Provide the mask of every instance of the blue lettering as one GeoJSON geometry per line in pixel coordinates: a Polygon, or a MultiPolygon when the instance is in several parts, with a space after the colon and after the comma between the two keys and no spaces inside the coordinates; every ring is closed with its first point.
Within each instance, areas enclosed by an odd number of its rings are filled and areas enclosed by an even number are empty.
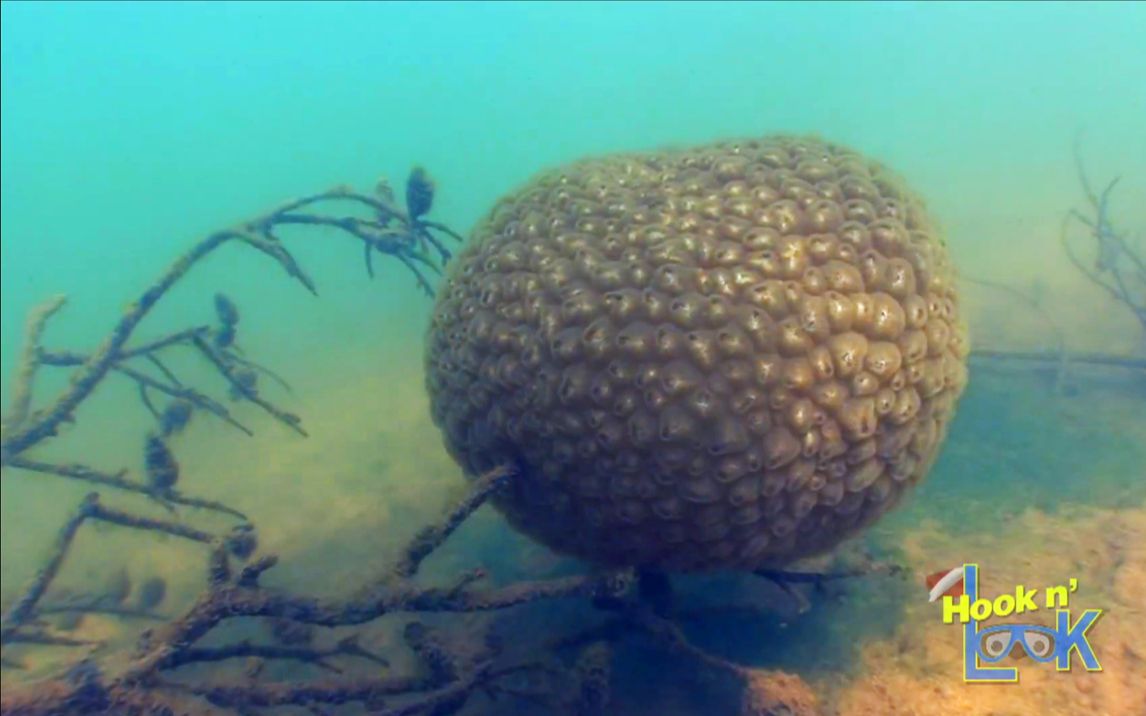
{"type": "MultiPolygon", "coordinates": [[[[1018,670],[1013,667],[984,667],[979,665],[981,651],[978,622],[972,619],[963,624],[964,654],[964,680],[969,683],[1013,682],[1018,681],[1018,670]]],[[[972,603],[979,598],[978,581],[978,565],[964,564],[964,591],[972,603]]]]}
{"type": "Polygon", "coordinates": [[[1072,628],[1070,624],[1070,612],[1066,609],[1057,611],[1057,631],[1055,640],[1056,658],[1056,669],[1060,671],[1070,670],[1071,666],[1071,649],[1076,650],[1087,671],[1101,671],[1101,667],[1085,634],[1102,614],[1102,609],[1086,609],[1072,628]]]}

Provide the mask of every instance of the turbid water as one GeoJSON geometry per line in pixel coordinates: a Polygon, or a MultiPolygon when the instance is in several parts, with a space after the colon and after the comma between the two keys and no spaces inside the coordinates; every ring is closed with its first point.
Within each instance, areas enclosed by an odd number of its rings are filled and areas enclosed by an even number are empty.
{"type": "MultiPolygon", "coordinates": [[[[299,195],[346,183],[368,190],[383,175],[399,189],[410,167],[423,164],[439,183],[432,217],[467,233],[501,197],[546,168],[587,156],[782,132],[813,133],[853,147],[894,168],[928,201],[962,276],[1011,290],[965,281],[961,286],[973,347],[1010,351],[1053,350],[1060,335],[1070,351],[1141,358],[1146,339],[1132,312],[1081,276],[1058,244],[1065,212],[1087,207],[1071,151],[1077,136],[1093,184],[1122,177],[1110,197],[1110,218],[1142,257],[1146,183],[1144,8],[1141,4],[791,5],[296,4],[152,5],[5,3],[2,30],[0,191],[3,405],[8,406],[27,311],[54,293],[70,298],[44,337],[48,347],[90,352],[140,290],[197,238],[299,195]]],[[[1146,381],[1142,370],[1071,364],[1063,377],[1051,367],[973,359],[970,380],[939,462],[909,499],[843,552],[866,551],[907,570],[806,591],[810,609],[763,580],[733,575],[682,578],[677,595],[686,604],[747,603],[761,612],[726,611],[684,623],[692,642],[739,663],[801,675],[828,714],[1140,714],[1146,679],[1141,593],[1146,587],[1146,381]],[[960,633],[927,602],[923,576],[965,562],[981,564],[986,595],[1080,580],[1072,605],[1105,609],[1091,636],[1102,674],[1020,660],[1020,684],[966,685],[960,633]]],[[[315,299],[255,251],[229,246],[180,284],[141,328],[140,340],[213,319],[211,296],[222,290],[240,306],[243,354],[273,367],[293,389],[267,388],[276,402],[301,415],[311,437],[301,438],[247,405],[235,408],[254,438],[199,415],[172,444],[181,465],[180,489],[241,508],[258,527],[261,550],[281,556],[267,583],[334,597],[360,585],[464,488],[432,420],[423,380],[424,335],[433,304],[397,262],[376,259],[377,277],[366,277],[359,247],[342,237],[300,230],[286,239],[319,286],[315,299]]],[[[158,575],[167,585],[160,612],[178,616],[204,587],[201,547],[97,525],[85,527],[54,589],[98,593],[125,568],[134,588],[158,575]]],[[[728,680],[638,641],[616,647],[609,714],[735,713],[740,693],[728,680]]],[[[6,611],[47,555],[53,537],[91,486],[6,468],[0,486],[1,597],[6,611]]],[[[143,437],[154,424],[129,383],[111,377],[35,458],[139,472],[143,437]]],[[[485,507],[425,566],[428,581],[483,564],[496,584],[577,573],[585,568],[511,531],[494,510],[485,507]]],[[[466,630],[495,619],[502,639],[523,644],[590,625],[599,615],[584,603],[561,603],[460,620],[466,630]]],[[[79,657],[76,649],[4,646],[24,669],[3,668],[4,687],[54,673],[79,657]]],[[[87,615],[68,635],[106,642],[98,658],[128,653],[143,624],[106,615],[87,615]]],[[[362,628],[362,644],[386,653],[396,670],[410,665],[397,616],[362,628]]],[[[463,713],[550,713],[528,700],[474,697],[463,713]]],[[[222,398],[227,389],[191,356],[174,359],[184,378],[222,398]]],[[[104,490],[106,502],[161,518],[168,514],[149,500],[104,490]]],[[[36,386],[41,401],[65,387],[65,377],[47,368],[36,386]]],[[[205,529],[224,529],[229,520],[191,511],[186,516],[205,529]]],[[[1076,250],[1093,263],[1094,241],[1075,225],[1076,250]]],[[[272,664],[264,677],[301,678],[315,673],[272,664]]],[[[267,638],[266,627],[245,624],[233,635],[267,638]]]]}

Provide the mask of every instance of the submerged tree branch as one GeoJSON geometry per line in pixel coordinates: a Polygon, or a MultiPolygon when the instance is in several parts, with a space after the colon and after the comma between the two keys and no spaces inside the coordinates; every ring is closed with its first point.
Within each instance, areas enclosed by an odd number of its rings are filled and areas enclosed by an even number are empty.
{"type": "Polygon", "coordinates": [[[1120,180],[1114,177],[1097,195],[1086,172],[1081,150],[1081,134],[1074,144],[1074,156],[1078,178],[1091,209],[1092,217],[1073,209],[1064,218],[1060,238],[1060,242],[1068,259],[1077,270],[1092,283],[1102,289],[1116,301],[1126,306],[1142,327],[1146,331],[1146,259],[1139,255],[1126,239],[1126,234],[1115,229],[1110,217],[1110,196],[1120,180]],[[1070,238],[1071,221],[1084,227],[1094,243],[1092,269],[1074,252],[1070,238]]]}
{"type": "MultiPolygon", "coordinates": [[[[32,378],[43,362],[40,339],[44,323],[63,304],[60,298],[31,313],[23,361],[16,383],[15,400],[0,443],[0,463],[5,465],[29,448],[56,434],[61,424],[73,418],[74,413],[109,372],[126,361],[183,343],[195,344],[243,397],[259,405],[289,427],[301,432],[298,418],[261,399],[245,382],[237,378],[225,353],[206,343],[206,331],[194,327],[131,349],[128,344],[138,327],[167,292],[205,258],[232,240],[249,245],[275,260],[287,274],[315,293],[315,284],[274,233],[281,226],[304,223],[336,230],[366,243],[368,250],[392,256],[411,268],[421,287],[429,291],[429,283],[415,267],[415,262],[436,269],[438,264],[422,255],[421,246],[427,239],[430,229],[445,231],[440,225],[429,225],[418,215],[403,212],[390,202],[342,187],[296,200],[236,227],[215,232],[199,241],[180,257],[132,303],[101,345],[76,368],[66,390],[47,406],[30,414],[32,378]],[[371,212],[370,219],[299,212],[304,209],[314,213],[333,205],[350,203],[371,212]]],[[[443,248],[442,260],[449,257],[443,248]]]]}

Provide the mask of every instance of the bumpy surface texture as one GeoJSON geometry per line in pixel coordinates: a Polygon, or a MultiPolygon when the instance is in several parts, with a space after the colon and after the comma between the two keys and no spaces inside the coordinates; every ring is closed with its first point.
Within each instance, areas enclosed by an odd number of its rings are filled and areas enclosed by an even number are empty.
{"type": "Polygon", "coordinates": [[[558,550],[604,564],[657,566],[677,570],[761,567],[824,551],[878,518],[930,470],[965,382],[967,350],[952,273],[943,243],[919,201],[880,165],[844,147],[809,138],[771,137],[685,150],[590,159],[544,174],[498,204],[453,265],[439,295],[428,338],[427,379],[433,414],[451,453],[471,475],[511,460],[523,471],[495,502],[516,528],[558,550]]]}

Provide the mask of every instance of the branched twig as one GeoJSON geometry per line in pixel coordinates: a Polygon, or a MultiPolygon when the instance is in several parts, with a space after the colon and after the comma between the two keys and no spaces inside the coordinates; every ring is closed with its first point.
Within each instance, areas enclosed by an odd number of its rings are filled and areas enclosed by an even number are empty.
{"type": "MultiPolygon", "coordinates": [[[[127,365],[125,360],[114,365],[110,370],[132,379],[141,389],[145,388],[154,390],[177,400],[185,400],[195,407],[214,415],[238,430],[250,436],[254,432],[234,418],[226,407],[209,396],[193,388],[186,387],[172,375],[169,383],[164,383],[127,365]]],[[[90,358],[71,352],[58,351],[41,353],[41,362],[45,365],[66,367],[83,366],[90,358]]],[[[134,351],[133,357],[153,357],[152,353],[141,353],[134,351]]],[[[187,339],[187,344],[194,348],[194,335],[187,339]]],[[[165,348],[176,343],[165,343],[165,348]]],[[[11,458],[7,464],[13,464],[11,458]]]]}
{"type": "MultiPolygon", "coordinates": [[[[269,213],[232,229],[213,232],[188,250],[134,301],[103,343],[75,369],[67,389],[48,406],[29,415],[31,380],[41,363],[39,339],[44,321],[62,302],[54,302],[30,318],[25,360],[17,379],[14,406],[0,442],[0,464],[5,464],[31,447],[56,434],[60,425],[69,419],[109,371],[133,357],[153,354],[162,348],[181,343],[195,343],[234,386],[237,380],[225,357],[215,350],[203,351],[207,332],[202,328],[189,329],[133,349],[127,345],[139,325],[166,293],[203,259],[232,240],[248,244],[274,259],[288,274],[314,293],[316,286],[275,234],[281,226],[304,224],[336,229],[365,242],[370,250],[392,256],[411,268],[423,290],[429,290],[429,284],[414,263],[437,267],[420,253],[430,229],[445,231],[441,225],[426,223],[418,214],[402,212],[387,200],[363,195],[342,187],[289,202],[269,213]],[[333,203],[350,203],[370,212],[370,219],[309,213],[333,203]]],[[[293,429],[301,431],[297,418],[257,397],[243,385],[235,386],[242,396],[252,400],[293,429]]]]}
{"type": "Polygon", "coordinates": [[[20,628],[31,621],[36,614],[37,606],[57,575],[66,558],[77,533],[86,520],[96,520],[136,529],[153,531],[207,544],[220,541],[216,536],[184,524],[133,515],[102,505],[96,492],[86,496],[77,510],[58,533],[50,558],[37,573],[22,595],[0,619],[0,643],[9,642],[20,628]]]}
{"type": "Polygon", "coordinates": [[[20,598],[15,603],[0,619],[0,644],[8,640],[18,628],[28,622],[34,614],[35,607],[59,572],[74,539],[83,523],[92,513],[99,499],[93,493],[85,498],[76,512],[65,523],[57,535],[51,556],[35,576],[20,598]]]}
{"type": "MultiPolygon", "coordinates": [[[[1131,311],[1140,324],[1146,329],[1146,263],[1120,232],[1114,229],[1110,219],[1110,198],[1120,179],[1112,179],[1100,192],[1096,192],[1087,174],[1081,153],[1081,134],[1074,143],[1073,153],[1077,177],[1093,215],[1089,216],[1077,210],[1071,210],[1064,216],[1060,232],[1060,243],[1068,260],[1088,280],[1131,311]],[[1071,229],[1074,224],[1084,226],[1095,243],[1093,268],[1079,256],[1071,242],[1071,229]]],[[[967,277],[969,282],[1007,292],[1035,309],[1051,328],[1055,338],[1057,352],[991,350],[978,348],[971,352],[971,359],[986,361],[1057,363],[1055,391],[1059,392],[1068,365],[1083,364],[1140,370],[1146,366],[1146,361],[1132,357],[1090,353],[1075,353],[1067,350],[1065,336],[1051,315],[1024,293],[1006,285],[967,277]]]]}
{"type": "Polygon", "coordinates": [[[1142,327],[1146,330],[1146,261],[1129,245],[1123,233],[1115,230],[1109,216],[1109,202],[1112,191],[1119,182],[1117,177],[1112,180],[1097,195],[1087,175],[1081,153],[1081,136],[1077,136],[1074,148],[1074,156],[1078,178],[1093,213],[1093,218],[1073,209],[1064,217],[1060,240],[1069,261],[1088,279],[1130,310],[1142,327]],[[1074,251],[1071,245],[1069,231],[1072,220],[1086,227],[1095,244],[1094,269],[1087,266],[1074,251]]]}
{"type": "Polygon", "coordinates": [[[173,286],[197,263],[232,238],[231,232],[216,232],[199,243],[181,257],[150,287],[135,301],[130,304],[124,316],[110,334],[85,363],[76,370],[67,389],[49,406],[33,414],[19,427],[7,433],[0,445],[0,463],[5,464],[29,448],[56,434],[59,427],[64,421],[72,419],[75,409],[87,398],[116,362],[135,330],[161,297],[173,286]]]}
{"type": "Polygon", "coordinates": [[[230,584],[220,585],[202,596],[183,617],[155,632],[151,642],[124,678],[137,681],[167,666],[181,648],[192,644],[226,620],[242,617],[279,617],[326,627],[360,625],[394,612],[415,612],[436,613],[493,611],[542,600],[612,594],[618,587],[617,575],[612,573],[518,583],[504,587],[458,593],[433,587],[419,587],[406,583],[379,587],[364,595],[346,600],[327,600],[258,588],[248,588],[230,584]]]}

